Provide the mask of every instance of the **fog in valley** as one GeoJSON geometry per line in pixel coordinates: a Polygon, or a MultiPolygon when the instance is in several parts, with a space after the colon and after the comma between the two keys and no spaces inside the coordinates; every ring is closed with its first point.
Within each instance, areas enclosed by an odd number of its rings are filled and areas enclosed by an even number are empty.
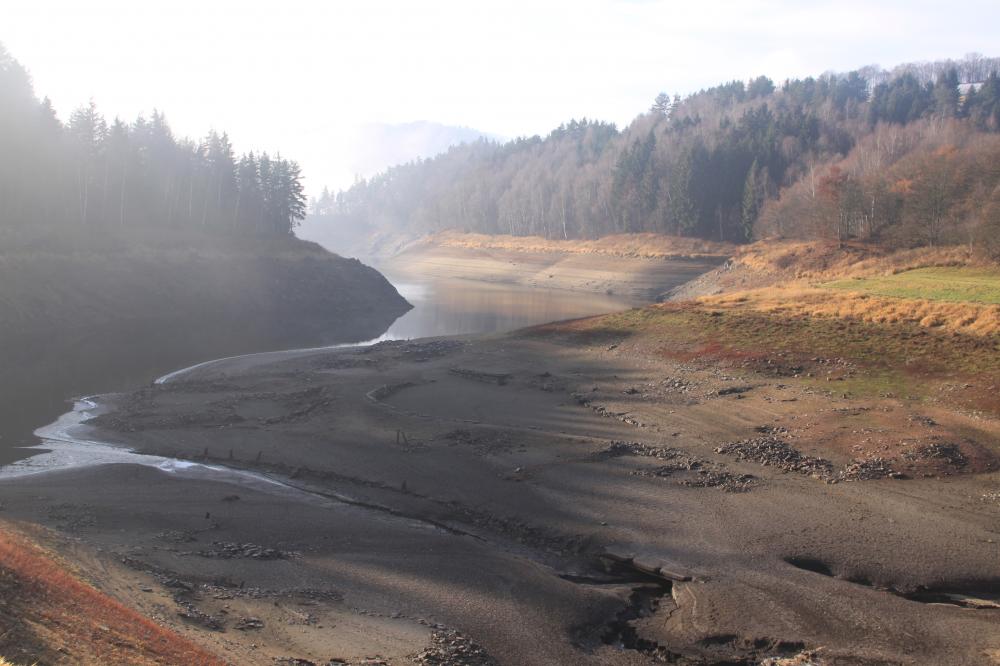
{"type": "Polygon", "coordinates": [[[177,2],[162,6],[120,1],[11,0],[0,15],[0,665],[522,666],[1000,664],[1000,60],[995,33],[1000,7],[988,2],[682,2],[621,0],[565,2],[177,2]]]}

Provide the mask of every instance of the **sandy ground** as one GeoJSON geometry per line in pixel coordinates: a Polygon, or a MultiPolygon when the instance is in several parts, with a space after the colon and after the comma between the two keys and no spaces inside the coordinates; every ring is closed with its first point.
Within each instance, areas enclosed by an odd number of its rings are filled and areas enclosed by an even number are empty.
{"type": "Polygon", "coordinates": [[[528,252],[490,248],[470,248],[420,244],[392,258],[387,264],[393,275],[414,275],[422,278],[473,279],[479,281],[610,294],[638,301],[652,301],[667,288],[686,282],[719,264],[722,260],[702,259],[673,259],[559,252],[528,252]]]}
{"type": "Polygon", "coordinates": [[[254,470],[285,482],[270,489],[184,478],[149,467],[114,465],[42,475],[0,484],[6,516],[50,526],[104,590],[239,664],[378,663],[401,664],[757,664],[768,658],[809,655],[822,664],[1000,664],[1000,498],[996,471],[998,426],[991,420],[941,408],[931,415],[900,399],[859,400],[816,390],[795,378],[674,359],[640,339],[579,338],[555,328],[487,338],[384,343],[371,348],[248,357],[206,365],[171,382],[113,398],[111,411],[94,422],[97,436],[148,452],[254,470]],[[858,456],[870,458],[892,443],[929,441],[963,436],[964,463],[945,458],[915,462],[904,481],[850,465],[858,456]],[[769,451],[763,464],[739,454],[755,441],[769,451]]]}

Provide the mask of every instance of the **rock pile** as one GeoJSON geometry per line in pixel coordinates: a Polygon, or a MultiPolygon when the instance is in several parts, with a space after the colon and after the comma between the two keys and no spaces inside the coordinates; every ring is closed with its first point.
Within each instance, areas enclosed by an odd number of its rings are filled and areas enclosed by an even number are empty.
{"type": "Polygon", "coordinates": [[[758,483],[756,477],[746,474],[738,475],[723,471],[704,470],[699,470],[696,477],[682,480],[679,484],[691,487],[717,487],[727,492],[747,492],[758,483]]]}
{"type": "Polygon", "coordinates": [[[612,440],[608,447],[593,454],[592,458],[597,461],[626,456],[650,457],[665,460],[672,460],[679,457],[686,457],[685,453],[678,449],[667,447],[657,447],[639,442],[612,440]]]}
{"type": "Polygon", "coordinates": [[[953,467],[963,467],[969,462],[958,445],[952,444],[936,442],[913,451],[909,451],[903,454],[905,458],[912,461],[921,460],[934,460],[943,462],[953,467]]]}
{"type": "Polygon", "coordinates": [[[825,459],[805,455],[785,442],[772,435],[767,435],[725,444],[715,449],[716,453],[732,455],[743,461],[753,461],[765,466],[772,466],[788,471],[792,471],[822,479],[829,479],[832,475],[832,463],[825,459]]]}
{"type": "Polygon", "coordinates": [[[838,476],[838,480],[852,481],[882,479],[885,478],[900,478],[903,476],[892,469],[887,460],[880,457],[872,457],[870,458],[853,460],[842,470],[838,476]]]}
{"type": "Polygon", "coordinates": [[[414,661],[422,666],[496,666],[497,662],[487,654],[483,648],[454,630],[438,630],[433,633],[431,639],[431,646],[417,654],[414,661]]]}

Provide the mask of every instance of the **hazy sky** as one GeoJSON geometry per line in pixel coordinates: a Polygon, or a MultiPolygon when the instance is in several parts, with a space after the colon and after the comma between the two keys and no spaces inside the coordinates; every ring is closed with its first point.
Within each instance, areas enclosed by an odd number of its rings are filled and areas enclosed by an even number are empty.
{"type": "Polygon", "coordinates": [[[4,0],[0,5],[0,40],[33,74],[37,94],[50,96],[62,117],[92,97],[107,116],[128,118],[155,108],[163,110],[177,133],[200,138],[211,127],[230,132],[238,149],[276,150],[303,163],[310,191],[351,182],[342,155],[353,127],[361,123],[429,120],[470,127],[505,136],[545,133],[566,119],[585,116],[624,124],[646,107],[659,90],[684,94],[726,80],[765,74],[774,79],[846,70],[873,63],[889,66],[908,61],[959,57],[971,51],[1000,56],[1000,4],[997,0],[907,1],[846,0],[826,1],[761,0],[740,2],[633,0],[456,2],[382,1],[207,0],[158,2],[94,0],[4,0]]]}

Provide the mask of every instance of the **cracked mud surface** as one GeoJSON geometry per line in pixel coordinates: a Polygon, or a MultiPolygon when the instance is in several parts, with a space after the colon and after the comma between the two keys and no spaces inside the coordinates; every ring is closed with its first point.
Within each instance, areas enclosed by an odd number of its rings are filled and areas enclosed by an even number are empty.
{"type": "Polygon", "coordinates": [[[1000,502],[995,501],[997,425],[954,413],[921,414],[899,399],[856,400],[814,390],[790,378],[795,364],[725,367],[674,359],[619,339],[570,344],[535,333],[465,341],[431,340],[211,364],[167,383],[113,398],[111,412],[94,420],[94,436],[160,455],[256,471],[287,484],[268,491],[175,476],[153,468],[117,465],[62,472],[2,484],[0,494],[7,515],[48,525],[89,563],[85,569],[102,588],[238,663],[535,664],[884,664],[993,663],[1000,643],[1000,611],[994,608],[1000,571],[1000,502]]]}

